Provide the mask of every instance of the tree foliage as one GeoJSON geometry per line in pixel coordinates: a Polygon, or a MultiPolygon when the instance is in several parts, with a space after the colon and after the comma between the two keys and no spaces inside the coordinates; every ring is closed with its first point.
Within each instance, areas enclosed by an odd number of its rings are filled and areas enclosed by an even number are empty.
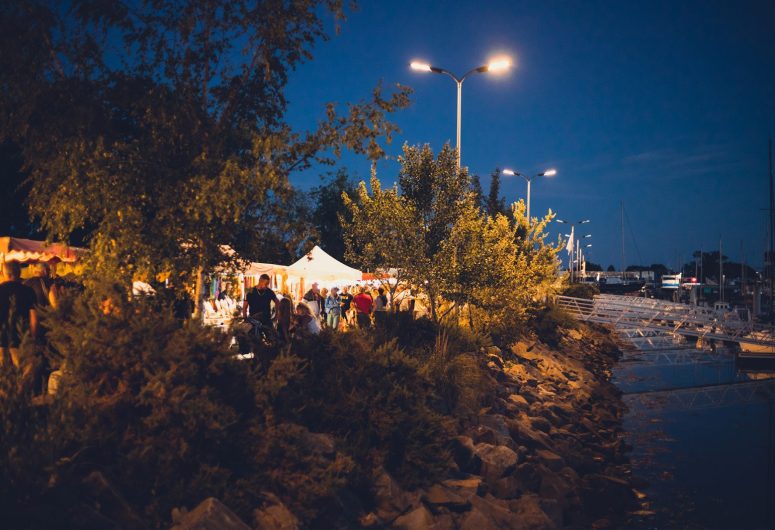
{"type": "Polygon", "coordinates": [[[271,196],[286,193],[289,173],[320,163],[329,164],[346,148],[376,160],[384,154],[379,139],[388,139],[398,129],[385,117],[408,104],[408,90],[402,86],[387,95],[379,85],[368,100],[340,109],[329,103],[316,131],[296,132],[284,122],[286,103],[284,92],[290,71],[310,57],[313,43],[327,37],[323,16],[328,12],[336,22],[345,16],[342,0],[278,2],[267,0],[153,0],[107,2],[76,0],[52,8],[46,1],[5,2],[0,10],[3,27],[0,38],[0,140],[12,139],[20,145],[30,184],[29,209],[50,237],[66,239],[77,229],[87,227],[94,273],[124,280],[138,273],[190,271],[209,267],[224,259],[219,246],[227,244],[241,251],[265,216],[262,210],[271,196]]]}
{"type": "Polygon", "coordinates": [[[554,245],[546,243],[546,227],[553,217],[552,212],[528,225],[523,201],[516,203],[510,212],[490,215],[478,207],[465,170],[458,170],[454,151],[447,144],[436,157],[428,145],[421,147],[404,147],[397,187],[384,191],[376,177],[372,176],[370,194],[364,182],[359,185],[357,197],[360,204],[356,207],[349,196],[344,196],[353,216],[350,221],[343,219],[348,256],[363,266],[378,268],[396,268],[401,277],[427,293],[433,320],[441,320],[453,309],[466,305],[481,312],[478,321],[501,322],[506,326],[522,319],[528,310],[556,287],[560,242],[554,245]]]}

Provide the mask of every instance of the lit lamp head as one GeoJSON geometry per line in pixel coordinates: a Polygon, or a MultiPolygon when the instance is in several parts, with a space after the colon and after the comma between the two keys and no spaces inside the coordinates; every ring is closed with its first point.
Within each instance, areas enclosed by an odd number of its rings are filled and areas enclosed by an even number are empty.
{"type": "Polygon", "coordinates": [[[417,61],[413,61],[410,63],[410,67],[414,70],[426,72],[431,72],[432,70],[431,66],[429,64],[417,61]]]}
{"type": "Polygon", "coordinates": [[[553,168],[538,174],[538,176],[548,177],[552,177],[556,175],[557,174],[557,170],[553,168]]]}
{"type": "Polygon", "coordinates": [[[507,70],[511,67],[512,63],[511,59],[508,57],[497,57],[488,62],[488,64],[484,67],[484,71],[491,73],[497,73],[502,72],[507,70]]]}
{"type": "Polygon", "coordinates": [[[505,169],[501,172],[505,175],[512,176],[519,174],[519,173],[514,171],[514,170],[509,169],[505,169]]]}

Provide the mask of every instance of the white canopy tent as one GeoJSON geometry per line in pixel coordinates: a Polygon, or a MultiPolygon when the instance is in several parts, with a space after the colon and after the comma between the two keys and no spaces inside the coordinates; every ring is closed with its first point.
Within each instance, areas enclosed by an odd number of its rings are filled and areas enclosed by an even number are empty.
{"type": "Polygon", "coordinates": [[[361,281],[363,276],[360,270],[350,267],[340,262],[322,250],[319,246],[315,246],[310,252],[296,262],[287,267],[288,274],[294,276],[305,279],[308,282],[318,281],[321,282],[352,282],[361,281]]]}

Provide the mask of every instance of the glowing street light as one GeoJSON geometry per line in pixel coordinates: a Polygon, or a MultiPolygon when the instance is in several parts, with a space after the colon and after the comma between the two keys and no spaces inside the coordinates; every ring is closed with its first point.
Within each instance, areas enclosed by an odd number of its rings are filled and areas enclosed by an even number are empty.
{"type": "Polygon", "coordinates": [[[457,76],[448,70],[430,65],[430,64],[418,61],[412,61],[409,66],[414,70],[422,72],[428,72],[447,75],[457,84],[457,124],[456,139],[457,161],[458,170],[460,169],[461,163],[462,148],[461,143],[462,89],[462,85],[466,78],[475,73],[497,73],[502,72],[510,68],[512,64],[511,58],[506,57],[496,57],[486,64],[470,70],[461,77],[457,76]]]}
{"type": "Polygon", "coordinates": [[[527,182],[527,194],[526,217],[528,225],[529,226],[531,221],[530,212],[531,183],[531,179],[538,177],[551,177],[557,174],[557,170],[552,168],[537,174],[532,177],[511,169],[504,169],[501,173],[511,176],[522,176],[527,182]]]}

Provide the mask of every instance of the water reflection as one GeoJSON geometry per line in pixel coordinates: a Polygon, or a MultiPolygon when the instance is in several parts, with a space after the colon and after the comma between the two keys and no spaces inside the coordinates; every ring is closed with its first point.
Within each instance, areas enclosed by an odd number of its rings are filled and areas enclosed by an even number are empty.
{"type": "Polygon", "coordinates": [[[773,397],[775,393],[775,370],[744,370],[736,365],[734,355],[726,352],[712,353],[682,349],[654,352],[631,352],[624,357],[615,370],[615,382],[625,393],[625,400],[631,408],[623,423],[630,443],[634,483],[644,494],[642,509],[631,517],[631,528],[695,528],[742,529],[775,528],[773,486],[775,482],[775,462],[773,448],[773,397]]]}

